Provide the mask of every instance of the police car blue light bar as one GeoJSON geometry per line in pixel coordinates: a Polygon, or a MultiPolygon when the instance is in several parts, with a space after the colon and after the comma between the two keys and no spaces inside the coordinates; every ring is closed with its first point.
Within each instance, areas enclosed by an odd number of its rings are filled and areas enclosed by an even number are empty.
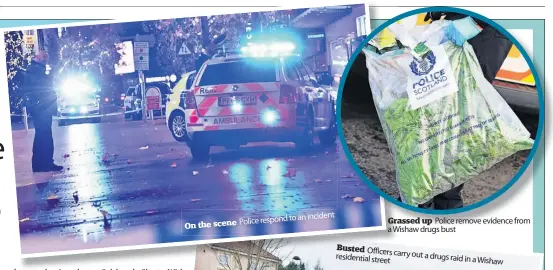
{"type": "Polygon", "coordinates": [[[278,114],[275,110],[271,109],[267,109],[263,111],[261,117],[261,122],[266,125],[271,126],[279,122],[279,116],[278,114]]]}
{"type": "Polygon", "coordinates": [[[291,42],[276,42],[268,44],[250,43],[240,49],[243,54],[255,57],[265,57],[270,56],[274,57],[279,56],[284,56],[292,54],[296,48],[295,44],[291,42]]]}

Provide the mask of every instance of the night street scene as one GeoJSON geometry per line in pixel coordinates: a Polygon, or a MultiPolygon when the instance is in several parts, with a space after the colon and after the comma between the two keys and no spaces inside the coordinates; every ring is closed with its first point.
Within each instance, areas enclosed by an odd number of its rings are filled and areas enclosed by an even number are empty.
{"type": "Polygon", "coordinates": [[[367,34],[364,4],[163,20],[65,27],[5,32],[5,37],[22,254],[33,255],[54,252],[73,252],[86,249],[128,247],[219,239],[349,229],[367,230],[383,229],[383,208],[380,197],[368,187],[354,171],[337,137],[336,104],[338,85],[348,60],[367,34]]]}

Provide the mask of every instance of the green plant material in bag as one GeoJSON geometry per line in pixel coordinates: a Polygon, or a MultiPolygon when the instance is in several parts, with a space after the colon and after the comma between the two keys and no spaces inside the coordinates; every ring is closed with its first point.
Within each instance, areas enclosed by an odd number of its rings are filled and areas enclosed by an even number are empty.
{"type": "Polygon", "coordinates": [[[508,105],[489,82],[485,80],[473,50],[469,43],[459,46],[449,41],[428,46],[435,54],[430,54],[429,63],[417,62],[411,52],[405,49],[380,54],[365,50],[370,83],[377,111],[396,165],[396,179],[403,202],[415,206],[427,202],[435,196],[462,184],[518,151],[531,149],[534,143],[529,133],[508,105]],[[442,55],[436,52],[444,50],[447,61],[439,62],[442,55]]]}

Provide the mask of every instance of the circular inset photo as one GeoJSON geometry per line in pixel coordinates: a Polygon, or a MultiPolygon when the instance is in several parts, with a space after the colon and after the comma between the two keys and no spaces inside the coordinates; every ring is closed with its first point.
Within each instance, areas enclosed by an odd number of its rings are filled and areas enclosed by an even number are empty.
{"type": "Polygon", "coordinates": [[[386,22],[375,29],[356,52],[345,70],[338,97],[340,136],[351,162],[357,165],[359,173],[364,175],[367,183],[388,200],[405,208],[423,213],[444,214],[464,212],[483,205],[498,197],[518,180],[530,163],[539,144],[543,122],[543,94],[536,71],[527,53],[512,35],[498,24],[478,14],[457,8],[433,7],[408,12],[386,22]]]}

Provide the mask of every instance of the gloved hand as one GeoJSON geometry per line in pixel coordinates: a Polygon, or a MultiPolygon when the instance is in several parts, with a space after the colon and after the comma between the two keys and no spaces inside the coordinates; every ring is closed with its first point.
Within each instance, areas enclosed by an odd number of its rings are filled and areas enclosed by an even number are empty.
{"type": "Polygon", "coordinates": [[[465,42],[480,33],[481,30],[476,23],[471,17],[465,17],[465,18],[453,21],[449,24],[445,30],[445,34],[447,38],[457,45],[462,46],[464,42],[465,42]]]}
{"type": "Polygon", "coordinates": [[[445,13],[443,12],[427,12],[424,19],[425,22],[430,21],[428,20],[435,21],[440,20],[443,15],[445,15],[445,13]]]}

